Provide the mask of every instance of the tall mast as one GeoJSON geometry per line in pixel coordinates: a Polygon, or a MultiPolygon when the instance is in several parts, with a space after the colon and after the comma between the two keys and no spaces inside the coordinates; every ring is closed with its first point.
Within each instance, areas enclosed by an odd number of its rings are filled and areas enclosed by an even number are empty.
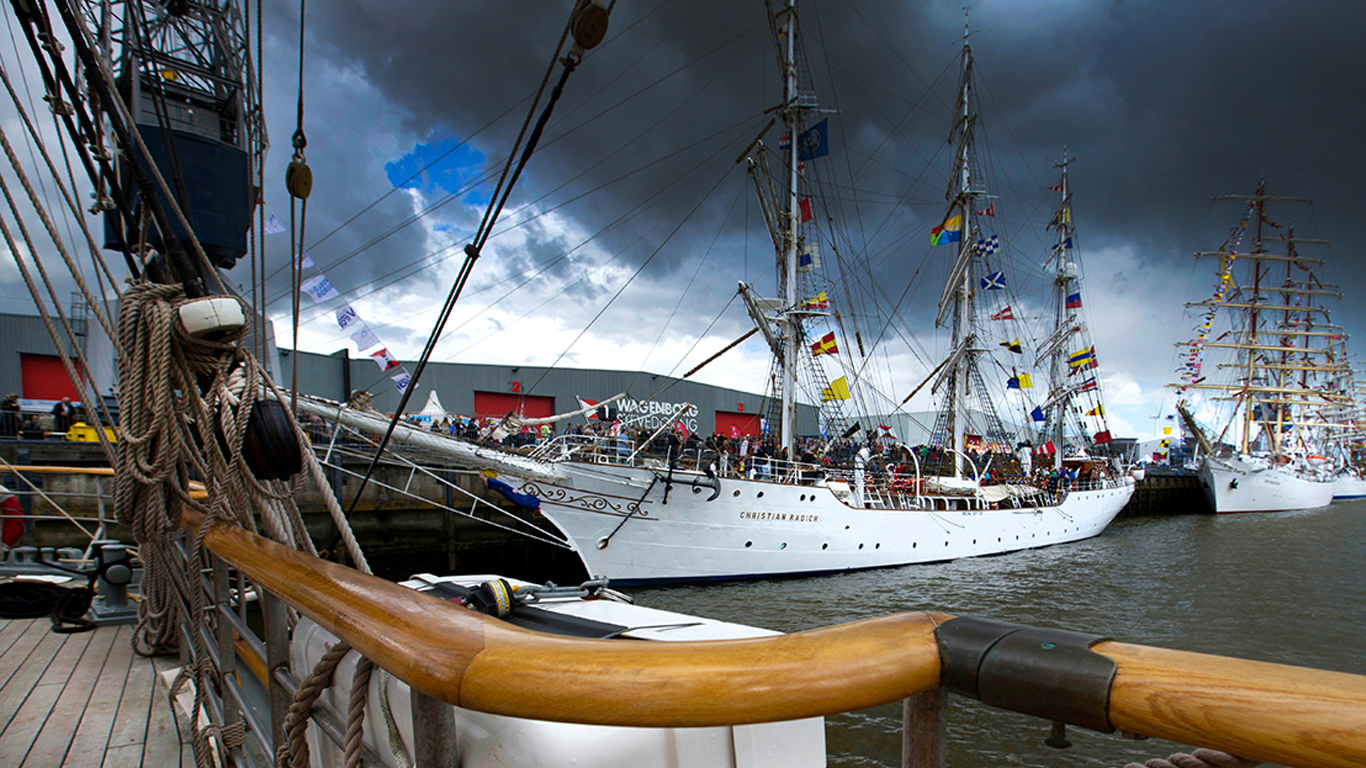
{"type": "Polygon", "coordinates": [[[796,369],[799,343],[797,320],[789,311],[797,305],[797,229],[800,219],[798,183],[799,133],[801,118],[798,94],[796,55],[796,0],[787,0],[787,7],[781,24],[786,26],[784,57],[785,101],[783,117],[789,135],[789,194],[787,224],[783,262],[780,266],[784,306],[790,309],[784,316],[784,351],[783,360],[781,445],[789,459],[794,459],[796,369]]]}
{"type": "MultiPolygon", "coordinates": [[[[1055,279],[1056,305],[1055,333],[1064,334],[1063,339],[1071,335],[1063,330],[1071,325],[1067,307],[1067,298],[1077,277],[1076,267],[1069,257],[1069,244],[1073,233],[1070,212],[1070,192],[1068,172],[1069,159],[1064,147],[1062,159],[1054,166],[1061,169],[1061,201],[1059,212],[1054,220],[1057,224],[1057,270],[1055,279]]],[[[1054,444],[1059,448],[1054,454],[1054,468],[1061,468],[1066,420],[1069,414],[1070,396],[1063,394],[1056,402],[1051,419],[1054,444]]],[[[1053,391],[1063,393],[1069,392],[1063,369],[1063,359],[1073,347],[1064,343],[1057,346],[1051,357],[1050,374],[1053,391]]]]}
{"type": "MultiPolygon", "coordinates": [[[[975,241],[971,219],[972,209],[971,165],[970,161],[973,136],[973,118],[971,107],[972,58],[968,39],[969,33],[966,8],[962,56],[962,78],[959,97],[960,106],[957,127],[960,132],[959,148],[956,158],[956,190],[951,186],[947,193],[950,200],[956,200],[956,206],[961,217],[962,234],[958,258],[962,260],[975,241]]],[[[955,479],[963,476],[964,425],[967,419],[967,392],[969,373],[971,366],[971,351],[958,357],[953,380],[951,424],[955,479]]],[[[964,269],[957,291],[955,314],[952,329],[953,348],[957,350],[969,333],[973,304],[973,269],[964,269]]]]}

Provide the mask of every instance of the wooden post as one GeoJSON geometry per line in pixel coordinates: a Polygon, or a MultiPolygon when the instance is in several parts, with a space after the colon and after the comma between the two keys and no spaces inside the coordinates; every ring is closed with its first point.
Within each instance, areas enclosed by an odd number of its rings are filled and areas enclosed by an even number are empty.
{"type": "Polygon", "coordinates": [[[946,695],[943,689],[936,688],[905,698],[903,708],[902,768],[941,768],[946,727],[946,695]]]}

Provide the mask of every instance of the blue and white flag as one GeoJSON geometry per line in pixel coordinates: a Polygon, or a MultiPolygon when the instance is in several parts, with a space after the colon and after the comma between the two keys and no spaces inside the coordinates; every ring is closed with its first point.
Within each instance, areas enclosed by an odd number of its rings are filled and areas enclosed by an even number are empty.
{"type": "Polygon", "coordinates": [[[803,161],[818,158],[829,154],[828,129],[828,118],[826,118],[798,136],[798,159],[803,161]]]}
{"type": "Polygon", "coordinates": [[[358,351],[364,351],[381,344],[380,340],[366,324],[362,323],[360,330],[352,334],[351,338],[357,345],[358,351]]]}
{"type": "Polygon", "coordinates": [[[335,315],[338,326],[343,330],[361,321],[353,307],[348,303],[337,309],[335,315]]]}
{"type": "Polygon", "coordinates": [[[391,377],[400,393],[403,392],[408,388],[411,381],[411,375],[405,370],[391,377]]]}
{"type": "Polygon", "coordinates": [[[988,274],[980,279],[980,285],[983,290],[1000,290],[1006,288],[1004,272],[1002,270],[988,274]]]}
{"type": "Polygon", "coordinates": [[[285,233],[287,231],[285,226],[279,220],[274,213],[270,213],[264,225],[264,234],[271,234],[285,233]]]}
{"type": "Polygon", "coordinates": [[[339,292],[324,275],[319,274],[302,282],[300,287],[302,292],[308,295],[317,304],[339,296],[339,292]]]}
{"type": "Polygon", "coordinates": [[[979,239],[975,245],[977,252],[984,257],[993,255],[1000,247],[998,235],[993,235],[986,239],[979,239]]]}

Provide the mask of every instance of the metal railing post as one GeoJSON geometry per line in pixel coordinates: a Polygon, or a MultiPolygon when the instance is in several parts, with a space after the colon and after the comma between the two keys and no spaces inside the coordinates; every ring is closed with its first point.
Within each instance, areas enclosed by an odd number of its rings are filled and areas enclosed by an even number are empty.
{"type": "Polygon", "coordinates": [[[285,742],[284,725],[291,703],[291,693],[277,681],[277,670],[290,671],[289,647],[289,626],[286,604],[278,597],[256,586],[262,609],[266,650],[267,676],[271,714],[269,742],[274,749],[285,742]]]}
{"type": "Polygon", "coordinates": [[[942,688],[936,688],[905,698],[903,706],[902,768],[938,768],[942,766],[943,750],[946,728],[946,694],[942,688]]]}

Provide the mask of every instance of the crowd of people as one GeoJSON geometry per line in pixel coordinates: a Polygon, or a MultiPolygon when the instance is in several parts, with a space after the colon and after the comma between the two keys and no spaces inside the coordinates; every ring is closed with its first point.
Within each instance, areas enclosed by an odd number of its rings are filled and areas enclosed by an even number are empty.
{"type": "Polygon", "coordinates": [[[79,418],[79,407],[73,403],[70,397],[66,397],[56,403],[49,412],[50,420],[45,419],[43,414],[31,412],[24,414],[18,393],[9,393],[4,400],[0,402],[0,437],[34,440],[45,439],[49,434],[64,435],[79,418]]]}

